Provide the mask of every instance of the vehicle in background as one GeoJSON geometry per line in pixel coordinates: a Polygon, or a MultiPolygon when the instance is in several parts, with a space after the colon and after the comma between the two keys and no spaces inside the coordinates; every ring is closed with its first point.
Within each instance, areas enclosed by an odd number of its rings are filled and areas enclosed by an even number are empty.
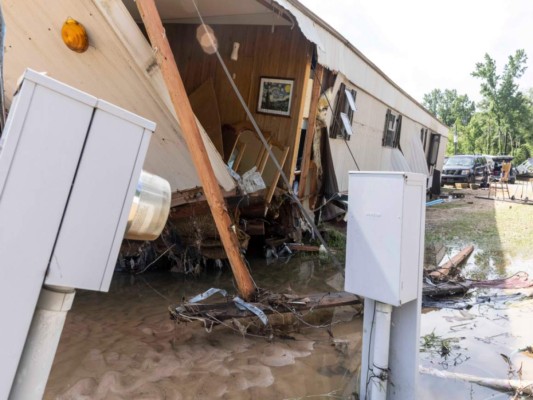
{"type": "Polygon", "coordinates": [[[528,158],[530,159],[527,159],[521,164],[516,167],[517,173],[518,176],[522,177],[533,177],[533,158],[528,158]]]}
{"type": "MultiPolygon", "coordinates": [[[[494,162],[494,166],[491,172],[491,176],[492,180],[500,180],[501,176],[502,165],[504,162],[512,164],[513,157],[514,156],[493,156],[492,158],[494,162]]],[[[516,180],[517,171],[515,167],[511,164],[511,167],[508,179],[508,183],[514,184],[516,180]]]]}
{"type": "Polygon", "coordinates": [[[494,162],[493,157],[495,156],[489,155],[481,155],[486,158],[488,170],[490,175],[494,168],[495,163],[494,162]]]}
{"type": "Polygon", "coordinates": [[[446,162],[443,168],[441,179],[441,185],[460,183],[478,183],[482,186],[486,186],[488,181],[489,171],[487,165],[487,161],[484,156],[476,155],[456,155],[450,157],[446,162]]]}

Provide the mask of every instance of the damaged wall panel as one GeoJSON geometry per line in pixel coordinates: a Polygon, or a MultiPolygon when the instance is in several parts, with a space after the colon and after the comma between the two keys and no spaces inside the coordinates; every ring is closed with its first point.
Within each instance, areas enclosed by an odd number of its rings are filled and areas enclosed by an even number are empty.
{"type": "MultiPolygon", "coordinates": [[[[234,77],[234,81],[262,130],[269,132],[272,140],[282,145],[290,147],[288,159],[285,165],[285,172],[288,176],[292,175],[291,167],[294,161],[295,145],[299,139],[304,97],[304,89],[307,83],[312,46],[297,28],[276,26],[273,32],[271,26],[223,25],[212,25],[213,29],[218,41],[220,53],[234,77]],[[274,115],[257,113],[260,77],[269,77],[294,79],[294,84],[290,118],[274,115]],[[229,59],[234,41],[240,43],[238,60],[234,61],[229,59]]],[[[222,124],[234,124],[246,120],[246,115],[215,56],[204,54],[196,39],[197,25],[177,24],[166,24],[165,28],[185,84],[188,93],[192,92],[207,80],[212,78],[217,97],[222,124]]]]}
{"type": "MultiPolygon", "coordinates": [[[[191,160],[168,96],[159,68],[155,62],[154,53],[121,0],[97,0],[78,2],[63,0],[48,2],[35,2],[7,0],[3,2],[6,32],[4,73],[6,96],[9,103],[16,88],[16,82],[26,68],[46,72],[50,76],[156,122],[157,127],[150,145],[144,169],[168,179],[173,190],[185,190],[201,185],[191,160]],[[78,19],[85,27],[89,36],[89,49],[83,54],[71,52],[61,40],[61,27],[68,16],[78,19]]],[[[202,133],[219,183],[228,191],[234,188],[233,181],[225,169],[221,158],[206,134],[202,133]]]]}

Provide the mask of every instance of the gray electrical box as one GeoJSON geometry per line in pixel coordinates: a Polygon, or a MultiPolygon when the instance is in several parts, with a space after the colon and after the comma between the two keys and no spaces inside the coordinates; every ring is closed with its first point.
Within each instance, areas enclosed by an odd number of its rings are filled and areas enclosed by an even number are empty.
{"type": "Polygon", "coordinates": [[[107,291],[124,234],[131,205],[152,132],[156,128],[154,123],[36,72],[27,70],[17,94],[14,98],[0,143],[0,309],[4,323],[0,335],[0,398],[7,398],[20,357],[42,284],[107,291]]]}
{"type": "Polygon", "coordinates": [[[402,172],[351,172],[349,176],[349,192],[345,290],[381,302],[397,306],[417,298],[419,291],[420,272],[423,265],[423,250],[424,238],[426,177],[421,174],[402,172]]]}

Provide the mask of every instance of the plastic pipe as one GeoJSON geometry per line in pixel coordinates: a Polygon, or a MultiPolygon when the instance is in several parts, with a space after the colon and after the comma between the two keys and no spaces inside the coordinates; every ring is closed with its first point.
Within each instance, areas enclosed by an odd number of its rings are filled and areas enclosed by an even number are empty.
{"type": "Polygon", "coordinates": [[[430,206],[440,204],[444,202],[446,200],[442,199],[437,199],[432,201],[426,202],[426,206],[430,206]]]}
{"type": "Polygon", "coordinates": [[[373,376],[371,380],[372,384],[370,390],[370,400],[385,400],[387,396],[388,374],[389,351],[391,320],[392,306],[384,303],[376,302],[375,324],[375,328],[373,355],[373,376]]]}
{"type": "Polygon", "coordinates": [[[74,289],[64,288],[43,287],[40,294],[37,305],[27,337],[25,345],[11,390],[9,400],[41,399],[43,395],[67,314],[72,305],[75,293],[74,289]]]}

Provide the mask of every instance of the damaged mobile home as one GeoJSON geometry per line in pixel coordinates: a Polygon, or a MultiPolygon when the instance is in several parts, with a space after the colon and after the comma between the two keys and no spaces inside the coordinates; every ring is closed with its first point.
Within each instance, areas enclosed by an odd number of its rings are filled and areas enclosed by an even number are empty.
{"type": "MultiPolygon", "coordinates": [[[[428,176],[428,185],[440,176],[448,129],[398,86],[335,30],[295,0],[156,0],[160,15],[203,139],[210,161],[232,217],[242,247],[246,247],[250,236],[263,236],[272,248],[285,242],[300,242],[306,225],[289,193],[297,194],[310,213],[317,210],[317,218],[332,218],[344,212],[342,199],[348,191],[348,170],[390,170],[420,172],[428,176]],[[237,96],[242,96],[264,138],[262,142],[237,96]],[[240,93],[235,93],[226,71],[240,93]],[[214,55],[213,40],[220,56],[214,55]],[[200,15],[207,26],[201,27],[200,15]]],[[[18,78],[27,67],[37,70],[156,122],[157,127],[150,145],[144,169],[168,180],[173,192],[171,218],[159,243],[124,242],[123,254],[128,257],[127,268],[143,269],[163,253],[184,271],[191,272],[198,268],[199,260],[225,258],[198,175],[183,137],[158,61],[158,49],[153,49],[145,35],[141,17],[133,0],[106,0],[33,2],[17,0],[5,0],[3,7],[6,29],[4,65],[5,90],[8,105],[16,88],[18,78]],[[85,27],[90,42],[87,51],[80,53],[69,50],[61,40],[62,25],[70,16],[85,27]]]]}

